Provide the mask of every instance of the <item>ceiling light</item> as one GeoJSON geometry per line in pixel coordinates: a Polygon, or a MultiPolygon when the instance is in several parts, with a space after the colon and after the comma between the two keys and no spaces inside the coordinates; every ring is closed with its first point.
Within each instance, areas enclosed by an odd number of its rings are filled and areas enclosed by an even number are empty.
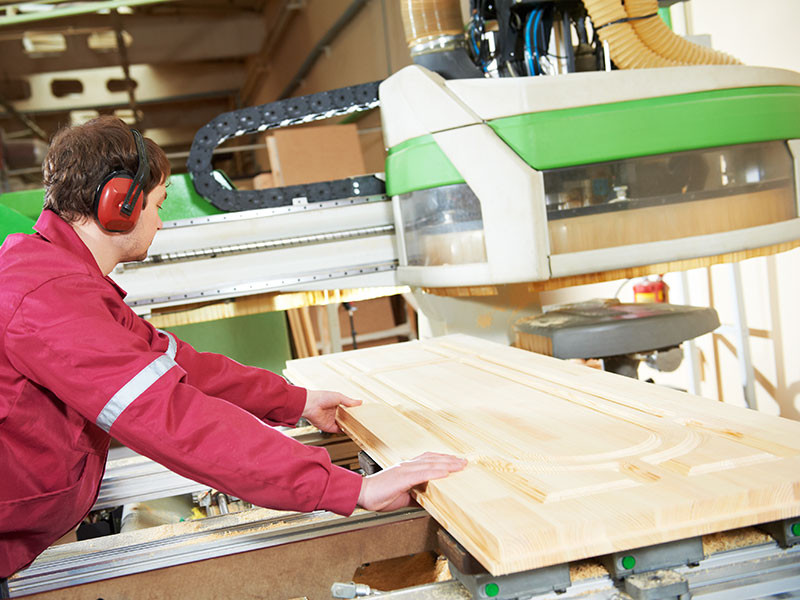
{"type": "Polygon", "coordinates": [[[22,42],[25,53],[32,57],[52,56],[54,54],[65,52],[67,47],[65,35],[58,33],[25,32],[22,38],[22,42]]]}

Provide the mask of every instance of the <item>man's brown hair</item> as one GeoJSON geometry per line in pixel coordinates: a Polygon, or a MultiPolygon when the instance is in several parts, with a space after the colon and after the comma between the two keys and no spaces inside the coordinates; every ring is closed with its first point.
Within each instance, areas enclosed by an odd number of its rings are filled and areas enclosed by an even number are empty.
{"type": "MultiPolygon", "coordinates": [[[[107,175],[116,170],[126,170],[133,174],[137,172],[138,158],[135,143],[130,127],[121,120],[112,116],[101,116],[82,125],[62,129],[53,137],[43,164],[43,181],[45,189],[44,209],[52,210],[68,222],[74,222],[93,215],[93,204],[96,191],[99,185],[107,175]]],[[[144,183],[145,195],[170,176],[170,164],[163,150],[149,138],[145,138],[145,142],[150,172],[149,180],[144,183]]],[[[144,209],[146,197],[139,199],[144,209]]]]}

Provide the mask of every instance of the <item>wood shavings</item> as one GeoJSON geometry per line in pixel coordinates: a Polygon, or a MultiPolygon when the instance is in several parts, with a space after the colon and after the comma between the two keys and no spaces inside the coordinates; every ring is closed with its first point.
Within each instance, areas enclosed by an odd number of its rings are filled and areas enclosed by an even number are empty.
{"type": "Polygon", "coordinates": [[[608,571],[601,563],[594,559],[588,559],[571,563],[569,564],[570,572],[570,577],[573,582],[583,580],[603,577],[608,575],[608,571]]]}
{"type": "Polygon", "coordinates": [[[261,508],[257,508],[237,513],[206,519],[186,521],[154,527],[55,546],[48,549],[38,558],[37,562],[47,562],[69,557],[121,548],[129,546],[167,539],[198,532],[215,530],[237,526],[248,523],[266,520],[294,513],[261,508]]]}
{"type": "Polygon", "coordinates": [[[772,538],[767,534],[753,527],[747,527],[718,533],[706,535],[702,537],[704,555],[709,556],[719,552],[737,549],[772,542],[772,538]]]}

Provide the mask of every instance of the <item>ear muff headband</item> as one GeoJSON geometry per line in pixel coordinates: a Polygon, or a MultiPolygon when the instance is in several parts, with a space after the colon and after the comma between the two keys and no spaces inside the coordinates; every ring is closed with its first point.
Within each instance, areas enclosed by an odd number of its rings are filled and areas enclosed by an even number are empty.
{"type": "Polygon", "coordinates": [[[138,130],[132,129],[131,131],[133,135],[137,152],[138,162],[138,167],[133,179],[132,183],[120,208],[120,212],[127,216],[131,216],[138,197],[144,193],[144,183],[149,180],[149,162],[143,137],[138,130]]]}

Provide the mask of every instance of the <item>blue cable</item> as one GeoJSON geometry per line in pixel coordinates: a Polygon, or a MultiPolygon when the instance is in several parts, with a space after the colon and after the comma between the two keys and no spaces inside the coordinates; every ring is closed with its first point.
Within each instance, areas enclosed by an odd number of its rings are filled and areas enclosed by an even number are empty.
{"type": "Polygon", "coordinates": [[[475,40],[475,26],[473,21],[470,27],[470,40],[472,43],[472,47],[477,59],[480,61],[480,53],[479,49],[475,40]]]}
{"type": "Polygon", "coordinates": [[[533,62],[533,55],[531,51],[531,28],[534,18],[539,11],[535,9],[531,11],[528,17],[525,28],[525,50],[528,67],[529,75],[535,75],[536,73],[533,62]]]}
{"type": "Polygon", "coordinates": [[[537,13],[536,20],[533,27],[533,41],[534,49],[536,60],[537,73],[540,73],[541,68],[537,42],[536,38],[541,18],[544,12],[544,8],[537,13]]]}
{"type": "Polygon", "coordinates": [[[470,24],[469,29],[469,36],[471,44],[477,60],[483,73],[486,73],[486,65],[483,61],[481,56],[481,52],[476,40],[476,21],[477,20],[473,19],[470,24]]]}

